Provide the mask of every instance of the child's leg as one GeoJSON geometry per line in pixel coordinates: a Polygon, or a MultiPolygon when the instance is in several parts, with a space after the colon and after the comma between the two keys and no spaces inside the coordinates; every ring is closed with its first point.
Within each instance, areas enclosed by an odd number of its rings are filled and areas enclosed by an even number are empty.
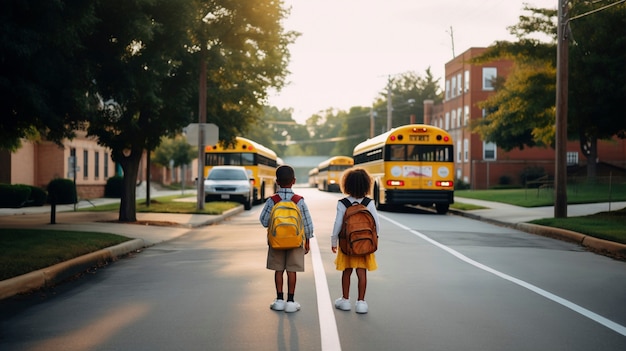
{"type": "Polygon", "coordinates": [[[367,273],[366,269],[362,268],[358,268],[357,267],[356,272],[358,279],[358,300],[364,300],[365,296],[366,289],[367,283],[367,273]]]}
{"type": "Polygon", "coordinates": [[[350,282],[350,278],[353,270],[352,268],[348,268],[343,271],[342,276],[342,288],[343,298],[345,299],[349,299],[350,282]]]}
{"type": "Polygon", "coordinates": [[[295,293],[296,283],[297,279],[297,275],[296,272],[293,272],[287,271],[288,285],[288,301],[293,301],[293,297],[295,293]]]}
{"type": "Polygon", "coordinates": [[[282,299],[283,293],[283,275],[284,271],[275,271],[275,281],[276,291],[279,299],[282,299]]]}

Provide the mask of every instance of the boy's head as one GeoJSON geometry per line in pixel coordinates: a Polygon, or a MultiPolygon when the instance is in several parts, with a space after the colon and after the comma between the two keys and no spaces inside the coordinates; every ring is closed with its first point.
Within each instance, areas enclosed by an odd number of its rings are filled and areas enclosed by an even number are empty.
{"type": "Polygon", "coordinates": [[[296,179],[295,177],[295,173],[293,168],[287,165],[280,165],[276,170],[276,180],[278,184],[281,188],[286,188],[290,187],[294,184],[296,179]]]}
{"type": "Polygon", "coordinates": [[[360,168],[353,168],[347,170],[344,175],[342,181],[342,188],[344,193],[354,197],[355,198],[362,198],[366,196],[370,191],[371,183],[371,179],[368,173],[364,169],[360,168]]]}

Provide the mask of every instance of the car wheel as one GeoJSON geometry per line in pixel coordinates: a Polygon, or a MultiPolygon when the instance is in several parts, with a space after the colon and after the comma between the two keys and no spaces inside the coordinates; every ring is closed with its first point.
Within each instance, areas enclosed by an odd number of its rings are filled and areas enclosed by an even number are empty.
{"type": "Polygon", "coordinates": [[[247,201],[245,201],[244,205],[244,209],[247,210],[251,210],[252,206],[252,202],[253,200],[251,196],[247,201]]]}

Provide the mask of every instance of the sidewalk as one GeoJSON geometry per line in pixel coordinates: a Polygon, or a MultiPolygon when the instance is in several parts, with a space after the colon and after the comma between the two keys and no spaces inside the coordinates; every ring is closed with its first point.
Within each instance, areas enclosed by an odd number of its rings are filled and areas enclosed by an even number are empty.
{"type": "MultiPolygon", "coordinates": [[[[455,202],[471,204],[486,207],[482,209],[465,211],[450,209],[450,213],[499,225],[514,228],[521,231],[575,243],[587,248],[591,251],[605,255],[622,259],[626,258],[626,245],[596,238],[585,234],[563,229],[525,223],[537,219],[554,217],[554,206],[537,207],[529,208],[514,206],[509,204],[464,198],[455,196],[455,202]]],[[[610,203],[599,203],[568,205],[567,212],[568,217],[584,216],[602,212],[618,210],[626,207],[626,202],[614,202],[610,203]]]]}
{"type": "MultiPolygon", "coordinates": [[[[154,223],[151,225],[129,224],[116,222],[119,217],[117,212],[76,212],[73,205],[64,205],[56,207],[56,224],[50,224],[50,206],[17,208],[0,208],[0,228],[20,228],[77,231],[113,233],[134,239],[124,243],[88,254],[59,264],[6,280],[0,281],[0,300],[22,293],[53,286],[75,275],[118,259],[120,257],[156,244],[173,239],[186,233],[192,228],[211,225],[222,221],[243,211],[243,206],[239,206],[220,215],[145,213],[137,213],[137,220],[154,223]]],[[[80,202],[77,207],[82,208],[119,202],[119,199],[103,199],[80,202]]],[[[157,191],[151,197],[180,194],[180,191],[157,191]]],[[[182,201],[195,201],[197,197],[193,196],[182,201]]],[[[186,194],[194,195],[196,193],[188,191],[186,194]]]]}
{"type": "MultiPolygon", "coordinates": [[[[119,217],[117,212],[76,212],[73,205],[57,206],[56,224],[50,224],[50,206],[34,207],[14,209],[0,209],[0,227],[83,231],[113,233],[134,239],[125,243],[73,259],[53,266],[0,282],[0,300],[17,294],[52,286],[72,276],[92,268],[115,260],[122,256],[165,241],[171,240],[188,232],[192,228],[218,223],[243,211],[242,205],[221,215],[174,214],[154,213],[137,213],[137,220],[151,222],[157,225],[147,225],[115,223],[119,217]]],[[[596,252],[615,257],[626,257],[626,245],[593,238],[584,234],[556,228],[545,227],[531,224],[525,222],[540,218],[553,217],[554,211],[553,207],[526,208],[500,203],[456,197],[455,202],[473,204],[485,207],[485,209],[466,211],[450,209],[450,213],[503,226],[511,227],[523,231],[576,243],[596,252]]],[[[568,216],[579,216],[612,210],[616,210],[626,207],[626,202],[568,205],[568,216]]],[[[94,199],[89,202],[81,201],[76,207],[81,208],[119,202],[119,199],[94,199]]],[[[180,194],[180,191],[154,191],[150,197],[180,194]]],[[[182,201],[196,201],[195,191],[186,191],[192,196],[182,201]]]]}

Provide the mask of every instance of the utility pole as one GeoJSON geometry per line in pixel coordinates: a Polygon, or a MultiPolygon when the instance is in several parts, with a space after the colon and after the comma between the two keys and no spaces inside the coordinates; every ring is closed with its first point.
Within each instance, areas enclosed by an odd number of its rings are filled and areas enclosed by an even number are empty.
{"type": "Polygon", "coordinates": [[[559,0],[558,12],[557,43],[557,71],[556,94],[556,142],[555,149],[556,153],[555,162],[555,195],[554,218],[567,218],[567,177],[566,158],[567,136],[567,118],[568,96],[568,32],[567,28],[568,24],[568,15],[567,0],[559,0]]]}
{"type": "Polygon", "coordinates": [[[204,126],[206,123],[206,112],[207,108],[206,104],[207,94],[207,74],[206,51],[206,42],[201,42],[200,59],[199,90],[199,117],[198,140],[198,173],[197,182],[197,210],[204,210],[204,166],[205,162],[204,157],[205,148],[204,141],[204,126]]]}

